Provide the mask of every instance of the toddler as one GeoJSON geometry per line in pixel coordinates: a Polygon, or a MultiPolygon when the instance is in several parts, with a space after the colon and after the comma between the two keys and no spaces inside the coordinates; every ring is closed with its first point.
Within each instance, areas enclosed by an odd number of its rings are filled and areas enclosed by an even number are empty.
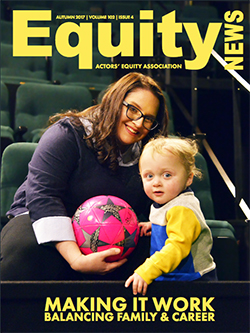
{"type": "Polygon", "coordinates": [[[135,270],[134,274],[129,277],[125,283],[126,288],[132,283],[133,294],[141,293],[145,295],[149,284],[154,280],[161,281],[180,281],[207,280],[217,280],[216,266],[210,253],[212,246],[212,237],[211,232],[200,209],[200,204],[190,187],[194,176],[201,178],[201,172],[195,167],[195,156],[198,151],[196,143],[188,139],[159,137],[152,140],[145,146],[139,161],[140,174],[142,179],[144,190],[148,197],[154,201],[152,205],[149,218],[150,222],[140,223],[141,235],[151,236],[150,257],[140,266],[135,270]]]}

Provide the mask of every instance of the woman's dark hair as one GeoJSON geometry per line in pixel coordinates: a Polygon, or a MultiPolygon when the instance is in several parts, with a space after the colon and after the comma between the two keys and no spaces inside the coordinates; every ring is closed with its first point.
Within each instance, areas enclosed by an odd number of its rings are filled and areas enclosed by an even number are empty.
{"type": "Polygon", "coordinates": [[[91,107],[78,113],[70,111],[61,114],[57,114],[50,118],[50,124],[66,116],[74,118],[74,123],[80,123],[79,117],[84,117],[90,121],[93,125],[92,132],[85,138],[89,147],[94,149],[97,153],[98,159],[101,163],[108,163],[109,167],[114,171],[117,167],[118,163],[117,159],[119,155],[119,148],[116,136],[116,130],[120,117],[123,105],[123,102],[128,94],[138,88],[146,89],[152,92],[159,100],[159,107],[156,119],[160,125],[154,130],[150,131],[144,140],[143,145],[151,138],[158,134],[167,136],[168,116],[167,108],[164,96],[160,87],[151,77],[135,72],[131,72],[120,79],[116,82],[110,85],[103,96],[100,104],[91,107]]]}

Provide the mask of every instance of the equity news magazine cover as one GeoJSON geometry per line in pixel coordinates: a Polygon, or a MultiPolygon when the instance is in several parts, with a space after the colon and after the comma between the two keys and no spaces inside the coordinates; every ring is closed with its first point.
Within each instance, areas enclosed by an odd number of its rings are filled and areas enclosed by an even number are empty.
{"type": "MultiPolygon", "coordinates": [[[[249,1],[80,1],[19,1],[1,1],[1,227],[7,223],[5,215],[13,199],[14,191],[10,192],[11,179],[7,179],[3,157],[6,148],[19,142],[40,142],[40,129],[45,127],[48,116],[61,110],[42,110],[47,113],[31,120],[25,114],[35,114],[34,108],[22,110],[23,118],[17,115],[18,91],[24,84],[31,84],[72,88],[82,86],[87,87],[91,95],[92,105],[99,103],[108,86],[130,72],[139,72],[150,76],[158,82],[164,92],[170,116],[169,132],[171,136],[193,137],[198,140],[201,153],[205,158],[212,204],[205,216],[211,230],[214,242],[212,252],[218,271],[218,282],[154,282],[150,285],[146,296],[133,296],[131,288],[125,288],[123,281],[1,281],[1,332],[249,332],[249,203],[249,58],[250,44],[249,1]]],[[[22,178],[27,174],[27,162],[23,172],[22,178]]],[[[22,163],[12,156],[18,165],[22,168],[22,163]]],[[[44,94],[42,103],[49,99],[44,94]]]]}

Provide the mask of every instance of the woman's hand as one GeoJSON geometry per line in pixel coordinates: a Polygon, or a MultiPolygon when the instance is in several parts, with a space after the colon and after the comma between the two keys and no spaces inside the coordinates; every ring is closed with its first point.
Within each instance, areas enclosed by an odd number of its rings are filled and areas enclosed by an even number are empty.
{"type": "Polygon", "coordinates": [[[139,224],[140,230],[140,234],[141,238],[143,236],[150,236],[151,234],[151,222],[140,222],[139,224]]]}
{"type": "Polygon", "coordinates": [[[110,256],[116,255],[121,251],[118,249],[113,248],[113,249],[106,250],[101,252],[94,253],[86,255],[81,255],[71,264],[71,268],[82,273],[89,274],[97,274],[104,275],[108,273],[112,272],[117,268],[124,264],[127,260],[128,259],[119,260],[121,261],[111,262],[106,262],[106,258],[110,256]]]}
{"type": "Polygon", "coordinates": [[[120,250],[116,248],[109,249],[101,252],[94,253],[87,255],[83,255],[78,246],[74,241],[65,241],[56,243],[56,248],[64,258],[70,265],[73,270],[86,274],[97,274],[104,275],[108,273],[112,272],[117,268],[123,265],[128,259],[124,259],[114,262],[106,262],[105,258],[119,254],[120,250]]]}
{"type": "Polygon", "coordinates": [[[127,288],[132,282],[132,290],[134,295],[137,295],[137,293],[142,293],[143,296],[146,295],[148,285],[144,280],[144,279],[140,277],[137,273],[135,273],[127,279],[125,283],[125,287],[127,288]]]}

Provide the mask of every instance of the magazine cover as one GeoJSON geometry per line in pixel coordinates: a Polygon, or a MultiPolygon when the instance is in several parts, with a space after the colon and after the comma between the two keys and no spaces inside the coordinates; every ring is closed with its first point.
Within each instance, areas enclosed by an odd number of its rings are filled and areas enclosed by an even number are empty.
{"type": "Polygon", "coordinates": [[[32,1],[1,1],[1,237],[1,332],[250,332],[249,315],[249,225],[250,217],[249,184],[249,168],[250,14],[249,1],[105,1],[66,0],[32,1]]]}

